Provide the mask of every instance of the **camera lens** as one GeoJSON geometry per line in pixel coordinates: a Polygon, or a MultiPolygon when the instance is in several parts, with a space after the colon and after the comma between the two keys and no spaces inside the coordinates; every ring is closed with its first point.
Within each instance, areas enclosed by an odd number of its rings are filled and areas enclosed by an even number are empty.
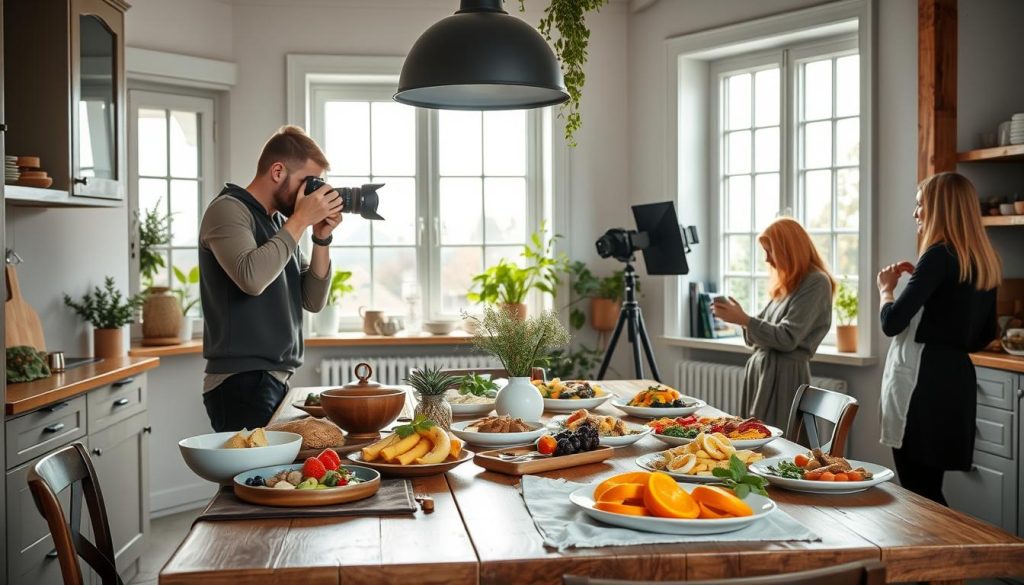
{"type": "MultiPolygon", "coordinates": [[[[377,190],[385,184],[364,184],[360,187],[344,187],[335,189],[341,198],[343,206],[343,213],[359,214],[362,218],[373,220],[384,220],[377,212],[379,197],[377,190]]],[[[325,182],[318,177],[306,176],[305,194],[309,195],[323,186],[325,182]]]]}

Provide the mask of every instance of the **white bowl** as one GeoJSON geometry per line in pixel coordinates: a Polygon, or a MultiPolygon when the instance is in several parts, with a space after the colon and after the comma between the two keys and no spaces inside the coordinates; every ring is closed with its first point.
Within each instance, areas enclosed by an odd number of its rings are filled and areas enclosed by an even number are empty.
{"type": "Polygon", "coordinates": [[[664,417],[672,417],[685,416],[693,413],[707,405],[704,401],[692,397],[684,396],[683,398],[692,404],[691,406],[679,407],[665,407],[661,408],[628,406],[626,399],[616,398],[611,401],[612,405],[629,415],[640,418],[645,418],[656,419],[664,417]]]}
{"type": "Polygon", "coordinates": [[[422,323],[422,330],[434,335],[446,335],[451,333],[455,329],[458,324],[456,321],[428,321],[422,323]]]}
{"type": "Polygon", "coordinates": [[[594,398],[580,399],[558,399],[544,398],[544,407],[546,411],[565,413],[570,413],[580,409],[595,409],[613,396],[610,394],[606,394],[594,398]]]}
{"type": "Polygon", "coordinates": [[[478,417],[490,414],[495,408],[495,403],[493,400],[487,403],[465,404],[461,404],[449,403],[451,407],[453,416],[461,417],[472,416],[478,417]]]}
{"type": "MultiPolygon", "coordinates": [[[[730,439],[732,446],[739,450],[746,449],[755,450],[783,436],[783,431],[776,427],[766,425],[772,434],[769,437],[760,439],[730,439]]],[[[663,435],[655,433],[653,436],[664,443],[671,446],[677,446],[689,444],[695,439],[691,438],[686,438],[663,435]]]]}
{"type": "Polygon", "coordinates": [[[476,421],[463,421],[452,424],[451,429],[452,433],[469,444],[487,447],[503,447],[530,444],[547,432],[546,426],[538,421],[523,421],[534,430],[514,433],[487,433],[464,430],[476,421]]]}
{"type": "Polygon", "coordinates": [[[223,449],[224,442],[237,433],[233,432],[210,433],[183,439],[178,443],[181,454],[188,467],[198,476],[212,482],[230,484],[236,475],[252,469],[294,463],[302,444],[302,436],[296,433],[280,431],[265,431],[269,445],[265,447],[223,449]]]}

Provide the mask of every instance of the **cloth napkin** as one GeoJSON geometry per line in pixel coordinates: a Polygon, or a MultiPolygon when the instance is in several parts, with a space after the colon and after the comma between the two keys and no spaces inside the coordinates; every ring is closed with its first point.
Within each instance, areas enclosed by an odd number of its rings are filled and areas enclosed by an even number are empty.
{"type": "Polygon", "coordinates": [[[412,487],[408,480],[407,479],[383,480],[377,493],[366,499],[336,505],[309,507],[275,507],[252,504],[241,500],[235,495],[231,486],[223,486],[195,521],[207,521],[226,520],[346,516],[367,516],[401,514],[412,514],[416,509],[412,487]]]}
{"type": "Polygon", "coordinates": [[[820,537],[784,512],[777,509],[761,520],[738,531],[705,535],[676,535],[642,532],[604,524],[592,519],[568,499],[569,495],[584,484],[563,480],[524,475],[520,483],[521,494],[538,530],[543,537],[545,545],[561,551],[572,547],[581,548],[663,543],[744,541],[818,541],[820,537]]]}

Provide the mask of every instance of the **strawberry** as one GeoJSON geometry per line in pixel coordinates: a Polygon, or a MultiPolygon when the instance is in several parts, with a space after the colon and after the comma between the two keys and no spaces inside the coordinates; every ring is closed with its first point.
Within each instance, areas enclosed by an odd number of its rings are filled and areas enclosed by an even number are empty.
{"type": "Polygon", "coordinates": [[[308,457],[303,464],[302,473],[303,477],[313,477],[319,481],[326,474],[327,470],[323,463],[315,457],[308,457]]]}
{"type": "Polygon", "coordinates": [[[341,463],[340,457],[333,449],[327,448],[316,456],[317,459],[321,461],[327,470],[337,470],[341,463]]]}

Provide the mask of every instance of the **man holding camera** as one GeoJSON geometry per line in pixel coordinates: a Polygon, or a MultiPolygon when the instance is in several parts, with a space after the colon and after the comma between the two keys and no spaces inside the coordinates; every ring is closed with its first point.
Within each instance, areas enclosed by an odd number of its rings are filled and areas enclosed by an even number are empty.
{"type": "Polygon", "coordinates": [[[313,139],[297,126],[283,126],[266,143],[259,159],[255,176],[246,188],[228,183],[203,214],[199,235],[199,264],[201,276],[201,299],[205,321],[203,355],[207,361],[203,400],[213,428],[218,432],[265,426],[287,392],[287,380],[301,364],[304,350],[301,328],[304,309],[318,313],[326,304],[330,282],[331,266],[328,247],[334,230],[341,222],[342,199],[328,184],[305,195],[306,177],[318,177],[330,167],[325,155],[313,139]],[[307,264],[296,244],[308,227],[313,227],[313,253],[307,264]]]}

